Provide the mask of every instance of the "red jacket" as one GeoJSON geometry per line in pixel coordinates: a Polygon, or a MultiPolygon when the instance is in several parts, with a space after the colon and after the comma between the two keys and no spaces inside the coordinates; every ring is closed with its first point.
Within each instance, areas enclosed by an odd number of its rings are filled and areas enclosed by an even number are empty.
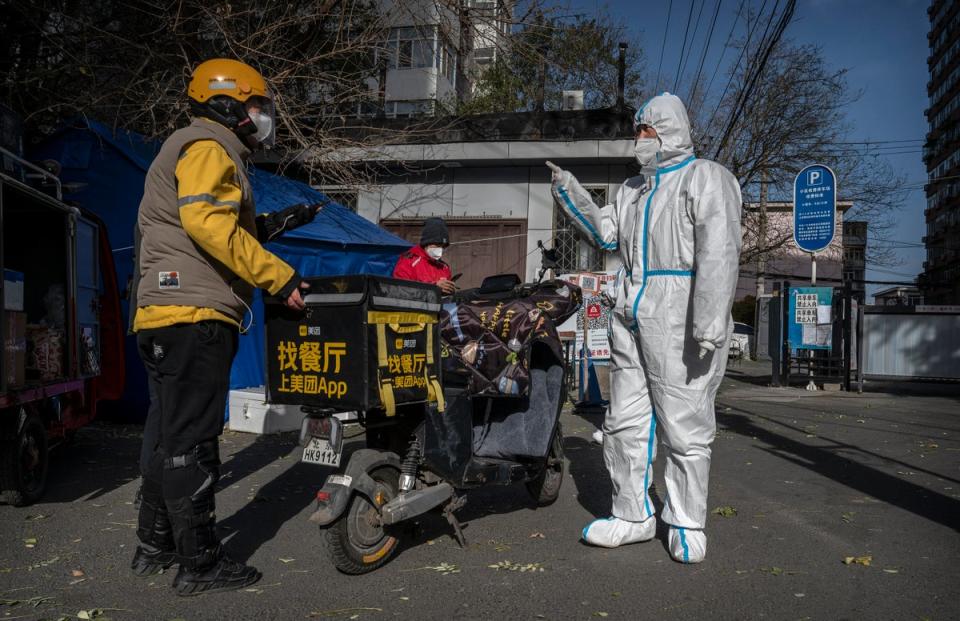
{"type": "Polygon", "coordinates": [[[393,273],[394,278],[435,284],[442,279],[450,279],[452,275],[451,268],[441,260],[432,259],[421,246],[417,245],[402,254],[398,260],[393,273]]]}

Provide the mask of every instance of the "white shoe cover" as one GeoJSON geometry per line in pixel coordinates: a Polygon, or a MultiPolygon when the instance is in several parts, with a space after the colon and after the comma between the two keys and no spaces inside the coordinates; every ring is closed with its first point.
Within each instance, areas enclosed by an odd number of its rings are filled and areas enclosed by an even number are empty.
{"type": "Polygon", "coordinates": [[[597,444],[602,445],[603,443],[603,433],[602,429],[598,429],[593,432],[591,437],[592,441],[597,444]]]}
{"type": "Polygon", "coordinates": [[[633,522],[614,517],[596,520],[587,525],[582,532],[582,539],[589,544],[603,547],[612,548],[627,544],[648,541],[654,537],[656,530],[656,519],[651,517],[642,522],[633,522]]]}
{"type": "Polygon", "coordinates": [[[669,550],[673,559],[682,563],[699,563],[704,560],[706,549],[706,537],[703,530],[682,528],[671,526],[669,530],[669,550]]]}

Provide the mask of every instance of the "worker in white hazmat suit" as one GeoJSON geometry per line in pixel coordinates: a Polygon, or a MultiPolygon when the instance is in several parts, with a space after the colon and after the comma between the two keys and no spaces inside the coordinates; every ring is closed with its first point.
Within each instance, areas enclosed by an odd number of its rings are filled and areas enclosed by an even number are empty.
{"type": "Polygon", "coordinates": [[[547,162],[553,172],[552,193],[579,228],[600,248],[620,254],[625,270],[611,318],[611,344],[610,405],[603,426],[603,452],[613,489],[612,517],[592,522],[583,529],[582,538],[592,545],[611,547],[652,539],[657,528],[653,504],[649,496],[656,435],[661,439],[665,465],[666,494],[661,519],[669,525],[669,551],[675,560],[686,563],[702,562],[706,551],[707,494],[712,442],[715,434],[714,399],[725,370],[732,321],[730,312],[736,287],[741,240],[741,192],[736,178],[719,163],[695,158],[686,108],[678,97],[665,93],[650,100],[635,114],[635,154],[643,175],[625,180],[612,204],[599,208],[572,174],[547,162]]]}

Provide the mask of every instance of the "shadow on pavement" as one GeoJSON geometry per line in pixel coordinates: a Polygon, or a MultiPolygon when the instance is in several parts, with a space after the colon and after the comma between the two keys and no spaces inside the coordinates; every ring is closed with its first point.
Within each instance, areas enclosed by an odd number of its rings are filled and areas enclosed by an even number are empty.
{"type": "MultiPolygon", "coordinates": [[[[283,457],[289,459],[284,470],[257,489],[250,500],[231,516],[217,523],[222,537],[230,537],[227,547],[231,555],[239,561],[245,562],[264,544],[272,540],[284,525],[296,517],[314,501],[316,493],[333,469],[312,464],[299,462],[301,453],[296,433],[270,436],[260,436],[249,446],[237,452],[227,464],[230,474],[224,482],[224,487],[235,486],[237,482],[283,457]]],[[[363,440],[346,440],[341,464],[346,464],[353,452],[364,447],[363,440]]]]}
{"type": "Polygon", "coordinates": [[[768,372],[764,374],[758,374],[756,369],[743,370],[739,369],[732,369],[728,366],[725,373],[725,379],[732,380],[752,385],[765,387],[771,385],[771,374],[768,372]]]}
{"type": "Polygon", "coordinates": [[[50,452],[50,464],[47,480],[47,490],[36,504],[73,502],[79,500],[95,500],[140,477],[138,462],[142,437],[142,426],[107,424],[98,422],[78,430],[73,440],[58,446],[50,452]]]}
{"type": "Polygon", "coordinates": [[[960,401],[960,382],[885,381],[869,380],[864,382],[863,394],[880,393],[901,396],[939,397],[950,398],[960,401]]]}
{"type": "Polygon", "coordinates": [[[564,447],[565,453],[569,463],[569,471],[577,490],[577,499],[580,505],[596,518],[604,518],[610,515],[611,508],[612,486],[604,464],[602,447],[585,438],[570,436],[565,438],[564,447]]]}
{"type": "MultiPolygon", "coordinates": [[[[732,407],[717,420],[723,427],[743,436],[756,439],[770,445],[765,451],[838,482],[872,497],[953,529],[960,530],[960,501],[869,467],[835,452],[843,449],[863,451],[859,446],[837,443],[828,448],[815,447],[774,432],[753,423],[751,418],[761,418],[779,425],[783,423],[741,407],[732,407]]],[[[821,435],[817,440],[825,441],[821,435]]]]}

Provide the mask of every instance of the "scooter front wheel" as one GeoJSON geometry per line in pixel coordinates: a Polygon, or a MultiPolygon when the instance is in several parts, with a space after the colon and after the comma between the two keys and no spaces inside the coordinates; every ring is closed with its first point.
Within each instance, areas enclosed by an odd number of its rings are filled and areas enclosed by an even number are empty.
{"type": "Polygon", "coordinates": [[[399,471],[390,467],[381,467],[369,472],[369,476],[377,483],[377,492],[374,499],[376,506],[362,494],[354,494],[341,518],[325,530],[325,538],[329,555],[336,568],[343,573],[354,575],[363,574],[379,568],[391,559],[399,547],[398,533],[390,527],[384,528],[380,521],[378,507],[382,506],[397,496],[399,492],[399,471]]]}

